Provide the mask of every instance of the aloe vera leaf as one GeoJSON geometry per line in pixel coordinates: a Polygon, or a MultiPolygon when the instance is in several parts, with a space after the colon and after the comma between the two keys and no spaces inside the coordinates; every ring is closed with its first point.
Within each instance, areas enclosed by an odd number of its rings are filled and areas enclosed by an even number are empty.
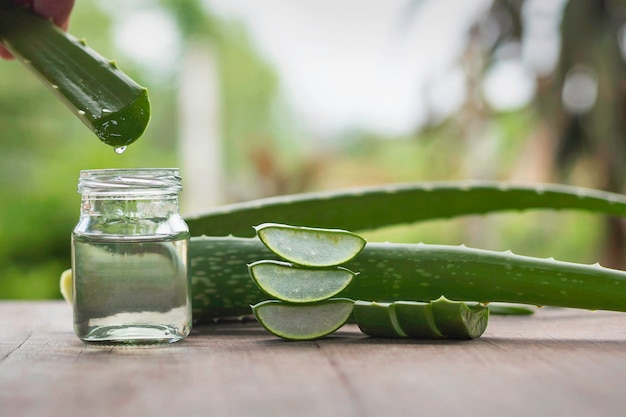
{"type": "MultiPolygon", "coordinates": [[[[338,297],[383,302],[402,300],[427,302],[442,295],[451,300],[471,300],[479,302],[502,302],[532,305],[545,305],[600,310],[626,311],[626,272],[604,268],[598,265],[585,265],[516,255],[509,252],[496,252],[459,246],[414,244],[368,243],[361,253],[344,266],[360,273],[338,297]]],[[[267,299],[249,277],[246,260],[276,258],[258,239],[226,237],[192,237],[189,249],[190,256],[194,314],[197,319],[243,315],[249,313],[249,305],[267,299]]]]}
{"type": "Polygon", "coordinates": [[[444,337],[435,324],[433,316],[431,303],[408,301],[397,301],[393,303],[397,321],[400,327],[408,337],[426,339],[440,339],[444,337]]]}
{"type": "Polygon", "coordinates": [[[470,307],[466,303],[448,300],[443,296],[431,303],[434,322],[437,328],[446,338],[457,339],[472,339],[480,337],[486,329],[488,323],[489,311],[486,307],[479,304],[470,307]]]}
{"type": "Polygon", "coordinates": [[[330,299],[319,303],[307,304],[291,304],[275,300],[264,301],[252,306],[252,311],[261,325],[274,335],[290,340],[313,340],[321,338],[334,332],[344,325],[352,313],[354,301],[347,299],[330,299]]]}
{"type": "Polygon", "coordinates": [[[576,209],[622,216],[626,215],[626,196],[602,191],[559,185],[539,185],[529,186],[511,185],[506,183],[469,181],[461,182],[421,183],[364,188],[276,197],[217,207],[205,213],[185,216],[193,236],[207,235],[214,236],[232,235],[251,238],[254,234],[253,226],[261,223],[272,222],[296,225],[305,225],[323,228],[336,228],[354,231],[368,230],[385,226],[433,219],[510,210],[539,209],[576,209]]]}
{"type": "Polygon", "coordinates": [[[27,9],[6,2],[0,2],[0,40],[14,56],[45,83],[50,89],[101,141],[116,148],[126,146],[138,139],[145,130],[150,119],[150,104],[146,89],[139,85],[120,70],[114,61],[107,60],[85,44],[59,29],[53,23],[34,14],[27,9]]]}
{"type": "Polygon", "coordinates": [[[507,303],[490,303],[486,306],[489,309],[490,315],[530,315],[534,314],[534,310],[528,306],[518,305],[507,303]]]}
{"type": "Polygon", "coordinates": [[[334,296],[346,288],[357,274],[345,268],[340,267],[330,268],[305,268],[297,267],[289,263],[278,261],[265,260],[255,262],[248,265],[250,276],[261,290],[268,295],[279,300],[294,303],[307,303],[325,300],[334,296]]]}
{"type": "Polygon", "coordinates": [[[399,338],[407,337],[407,335],[398,323],[395,312],[394,303],[380,303],[359,300],[355,302],[353,312],[355,320],[361,332],[372,337],[399,338]]]}
{"type": "Polygon", "coordinates": [[[354,233],[339,229],[326,229],[306,227],[300,227],[271,223],[265,223],[255,227],[258,237],[270,250],[285,260],[299,265],[313,267],[327,267],[339,265],[348,261],[356,256],[362,250],[366,243],[365,239],[354,233]]]}

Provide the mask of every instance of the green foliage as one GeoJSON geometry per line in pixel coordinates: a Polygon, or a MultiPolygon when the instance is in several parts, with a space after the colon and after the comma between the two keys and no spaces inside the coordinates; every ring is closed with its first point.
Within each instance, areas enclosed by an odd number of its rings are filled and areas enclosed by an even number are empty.
{"type": "Polygon", "coordinates": [[[218,59],[222,93],[222,106],[225,111],[223,121],[223,130],[227,173],[242,176],[242,180],[254,181],[255,173],[251,171],[250,159],[257,149],[270,148],[279,155],[289,149],[293,149],[293,144],[281,150],[277,145],[272,126],[276,119],[272,113],[273,102],[278,88],[278,79],[273,69],[259,58],[256,51],[252,48],[251,41],[241,26],[235,23],[224,23],[221,27],[221,36],[216,53],[218,59]]]}
{"type": "MultiPolygon", "coordinates": [[[[0,298],[58,298],[58,276],[70,263],[70,233],[78,219],[81,197],[75,192],[79,171],[83,169],[179,166],[177,136],[176,83],[148,84],[136,63],[122,57],[112,44],[110,34],[112,19],[92,2],[76,2],[69,31],[78,38],[86,38],[90,46],[107,58],[116,58],[121,69],[138,82],[149,87],[152,106],[152,120],[144,135],[120,156],[104,145],[83,125],[33,76],[16,61],[0,61],[0,185],[0,294],[0,298]]],[[[193,32],[207,41],[212,35],[216,42],[222,80],[225,134],[229,169],[234,170],[243,164],[242,158],[260,134],[266,134],[270,128],[271,100],[278,83],[270,67],[260,61],[244,32],[235,24],[214,22],[210,16],[189,16],[189,8],[178,7],[180,24],[192,18],[200,29],[205,21],[216,25],[209,31],[200,30],[193,32]]]]}
{"type": "MultiPolygon", "coordinates": [[[[104,145],[77,119],[33,76],[15,60],[0,63],[0,162],[0,248],[0,298],[59,298],[58,275],[69,266],[70,252],[69,235],[79,217],[80,199],[76,191],[79,170],[114,167],[169,166],[177,165],[174,140],[159,137],[168,122],[156,120],[141,139],[130,147],[123,156],[115,154],[111,148],[104,145]]],[[[76,33],[89,37],[95,50],[104,45],[106,33],[98,30],[100,23],[108,20],[86,2],[78,2],[74,16],[76,33]],[[88,21],[98,22],[92,27],[86,28],[88,21]]],[[[159,103],[166,102],[160,92],[155,95],[159,103]]]]}
{"type": "MultiPolygon", "coordinates": [[[[509,114],[492,115],[479,121],[486,127],[480,135],[486,142],[469,142],[463,130],[463,119],[449,121],[418,135],[401,138],[369,135],[365,132],[352,132],[331,147],[314,135],[305,136],[289,108],[275,98],[281,83],[274,69],[260,57],[244,27],[236,22],[219,21],[206,14],[199,0],[180,1],[164,0],[152,5],[173,10],[186,39],[207,42],[215,51],[219,69],[223,114],[221,122],[224,141],[227,182],[233,200],[260,197],[268,193],[259,184],[272,183],[271,191],[282,192],[337,189],[361,185],[438,180],[452,180],[477,177],[510,180],[517,168],[524,168],[518,159],[538,121],[552,112],[537,114],[527,110],[509,114]],[[261,170],[269,165],[270,174],[261,170]],[[472,170],[477,166],[489,170],[472,170]]],[[[69,264],[69,234],[79,215],[79,197],[75,190],[79,169],[167,166],[180,166],[177,156],[176,83],[171,80],[164,84],[151,85],[146,82],[138,64],[123,58],[110,40],[112,18],[97,7],[97,2],[76,2],[69,31],[80,38],[85,37],[91,46],[106,57],[117,58],[121,68],[133,78],[150,89],[153,117],[146,134],[120,157],[104,146],[35,79],[16,62],[0,62],[0,298],[58,297],[57,277],[69,264]]],[[[535,256],[551,255],[564,260],[593,263],[602,257],[602,219],[591,214],[533,212],[469,217],[404,226],[392,226],[362,233],[369,241],[423,242],[471,245],[496,250],[511,249],[517,253],[535,256]]],[[[569,178],[576,184],[590,186],[595,180],[595,172],[575,173],[569,178]]]]}

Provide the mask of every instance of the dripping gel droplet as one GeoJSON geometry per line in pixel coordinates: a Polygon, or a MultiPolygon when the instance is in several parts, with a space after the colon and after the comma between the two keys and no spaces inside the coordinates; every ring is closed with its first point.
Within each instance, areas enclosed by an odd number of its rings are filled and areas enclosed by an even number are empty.
{"type": "Polygon", "coordinates": [[[115,148],[115,153],[120,154],[121,154],[125,151],[127,147],[126,146],[122,146],[122,147],[115,148]]]}

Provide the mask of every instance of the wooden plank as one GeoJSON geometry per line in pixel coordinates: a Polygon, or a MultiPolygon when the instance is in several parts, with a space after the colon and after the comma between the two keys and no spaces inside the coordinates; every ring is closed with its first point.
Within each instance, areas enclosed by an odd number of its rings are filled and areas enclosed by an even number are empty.
{"type": "Polygon", "coordinates": [[[334,336],[316,342],[285,342],[270,335],[253,322],[198,326],[185,341],[172,345],[148,348],[106,348],[83,345],[72,333],[71,308],[61,302],[2,302],[0,308],[0,416],[132,416],[201,415],[238,416],[323,416],[436,415],[526,416],[531,415],[610,416],[626,414],[626,399],[621,390],[626,374],[626,314],[545,308],[532,317],[493,317],[484,337],[470,342],[433,342],[374,339],[363,336],[355,326],[347,326],[334,336]]]}

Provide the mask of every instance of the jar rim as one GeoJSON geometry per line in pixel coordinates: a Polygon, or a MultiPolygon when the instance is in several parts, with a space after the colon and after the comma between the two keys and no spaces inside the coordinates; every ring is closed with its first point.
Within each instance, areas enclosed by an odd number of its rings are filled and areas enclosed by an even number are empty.
{"type": "Polygon", "coordinates": [[[80,170],[80,177],[105,175],[107,176],[115,174],[124,174],[141,176],[158,174],[160,172],[166,175],[179,175],[179,168],[116,168],[94,169],[80,170]]]}
{"type": "Polygon", "coordinates": [[[107,169],[99,169],[81,170],[80,173],[78,187],[78,192],[82,194],[112,194],[128,192],[138,193],[163,194],[179,193],[182,190],[181,179],[178,168],[109,168],[107,169]]]}

